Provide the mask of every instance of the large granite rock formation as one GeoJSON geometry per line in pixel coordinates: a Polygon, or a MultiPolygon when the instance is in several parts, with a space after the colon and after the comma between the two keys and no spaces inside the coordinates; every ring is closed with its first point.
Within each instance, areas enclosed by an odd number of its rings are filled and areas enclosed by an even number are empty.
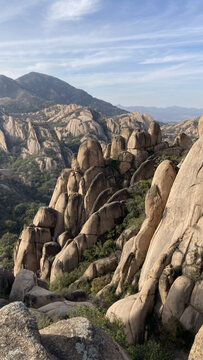
{"type": "Polygon", "coordinates": [[[162,219],[151,241],[141,272],[139,283],[139,293],[120,300],[111,306],[107,313],[111,320],[115,315],[122,319],[126,326],[126,331],[129,341],[133,343],[139,341],[143,338],[146,317],[155,310],[163,322],[167,322],[171,317],[175,317],[188,330],[197,332],[203,321],[201,296],[202,290],[202,262],[203,246],[202,242],[203,230],[203,219],[202,215],[203,211],[203,166],[202,162],[203,156],[203,137],[201,137],[193,146],[182,165],[174,182],[166,204],[162,219]],[[159,306],[155,306],[157,301],[159,301],[159,306]],[[159,297],[155,294],[159,291],[159,297]]]}

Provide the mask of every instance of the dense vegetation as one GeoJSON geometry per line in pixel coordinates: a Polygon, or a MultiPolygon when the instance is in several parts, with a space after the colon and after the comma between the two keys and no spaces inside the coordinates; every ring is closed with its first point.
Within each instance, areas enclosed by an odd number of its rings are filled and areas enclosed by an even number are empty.
{"type": "Polygon", "coordinates": [[[51,170],[42,173],[32,157],[30,157],[23,159],[15,155],[16,156],[9,155],[4,152],[0,152],[0,263],[9,269],[13,269],[13,247],[24,225],[29,225],[32,221],[39,207],[42,206],[48,205],[52,193],[61,168],[51,170]]]}

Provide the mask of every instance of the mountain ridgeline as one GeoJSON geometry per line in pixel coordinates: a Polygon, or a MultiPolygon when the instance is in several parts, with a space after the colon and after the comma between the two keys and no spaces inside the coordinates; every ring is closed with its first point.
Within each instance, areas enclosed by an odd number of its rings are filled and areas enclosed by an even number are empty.
{"type": "Polygon", "coordinates": [[[49,106],[59,104],[69,105],[70,104],[75,104],[83,106],[87,106],[100,112],[105,115],[110,116],[122,114],[127,112],[116,107],[107,102],[93,97],[84,91],[76,88],[63,81],[51,76],[34,72],[32,72],[14,80],[2,75],[0,77],[0,102],[1,110],[8,114],[29,112],[33,111],[37,111],[49,106]]]}

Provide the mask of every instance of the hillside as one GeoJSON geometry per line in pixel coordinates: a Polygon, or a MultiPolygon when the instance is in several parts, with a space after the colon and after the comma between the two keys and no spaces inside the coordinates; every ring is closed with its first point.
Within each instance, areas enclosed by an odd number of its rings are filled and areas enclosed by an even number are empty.
{"type": "Polygon", "coordinates": [[[80,144],[85,138],[90,137],[99,140],[104,150],[115,134],[119,134],[122,128],[129,127],[134,128],[147,129],[153,119],[147,114],[142,116],[138,113],[118,115],[113,117],[105,117],[98,112],[89,108],[76,105],[56,105],[36,112],[15,114],[11,116],[3,114],[0,117],[0,149],[6,153],[18,158],[18,160],[35,161],[41,170],[49,170],[58,167],[70,166],[72,152],[76,152],[80,144]]]}
{"type": "Polygon", "coordinates": [[[198,137],[198,123],[200,116],[193,119],[184,121],[176,124],[165,124],[161,126],[163,137],[166,141],[173,142],[176,136],[181,133],[184,133],[190,137],[193,141],[197,139],[198,137]]]}
{"type": "Polygon", "coordinates": [[[34,72],[32,72],[14,80],[2,75],[0,77],[0,105],[5,113],[10,114],[37,111],[51,105],[62,104],[66,105],[73,104],[90,107],[108,116],[118,115],[127,112],[118,108],[107,102],[93,97],[84,91],[76,88],[63,81],[51,76],[34,72]]]}

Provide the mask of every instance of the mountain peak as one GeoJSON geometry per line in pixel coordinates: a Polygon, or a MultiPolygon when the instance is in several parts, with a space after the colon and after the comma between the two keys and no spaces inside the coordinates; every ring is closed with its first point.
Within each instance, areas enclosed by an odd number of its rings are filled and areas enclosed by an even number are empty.
{"type": "Polygon", "coordinates": [[[109,103],[99,99],[93,97],[83,90],[76,88],[72,86],[68,83],[53,76],[41,73],[35,72],[31,72],[16,79],[16,83],[22,87],[25,90],[42,99],[47,102],[47,101],[54,105],[55,104],[62,104],[66,105],[73,104],[90,107],[90,108],[95,109],[103,114],[108,116],[119,115],[127,112],[116,107],[109,103]]]}

